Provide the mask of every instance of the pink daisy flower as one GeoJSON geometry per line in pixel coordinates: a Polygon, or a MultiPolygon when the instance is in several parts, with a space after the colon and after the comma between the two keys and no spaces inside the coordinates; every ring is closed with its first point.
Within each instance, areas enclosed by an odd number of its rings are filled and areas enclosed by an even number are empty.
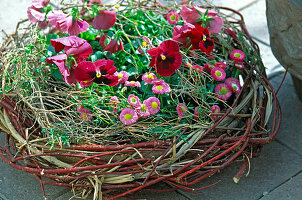
{"type": "Polygon", "coordinates": [[[123,71],[119,72],[115,72],[115,74],[113,75],[118,76],[118,84],[122,84],[126,82],[127,81],[129,77],[129,73],[126,72],[126,71],[123,71]]]}
{"type": "Polygon", "coordinates": [[[185,66],[186,66],[190,68],[194,67],[193,66],[191,63],[187,62],[186,61],[185,66]]]}
{"type": "Polygon", "coordinates": [[[238,93],[240,92],[240,84],[238,79],[234,78],[227,78],[225,82],[233,92],[238,93]]]}
{"type": "Polygon", "coordinates": [[[80,114],[82,120],[85,121],[90,121],[92,119],[91,112],[91,111],[87,109],[82,106],[81,106],[77,108],[77,110],[80,114]]]}
{"type": "MultiPolygon", "coordinates": [[[[217,105],[213,105],[211,108],[211,113],[216,113],[214,114],[219,113],[220,113],[220,107],[217,105]]],[[[213,119],[216,119],[218,117],[216,116],[212,116],[213,119]]]]}
{"type": "Polygon", "coordinates": [[[186,114],[188,110],[185,104],[181,103],[177,105],[177,109],[176,107],[179,117],[181,118],[185,117],[185,113],[186,114]]]}
{"type": "Polygon", "coordinates": [[[167,14],[167,18],[168,22],[172,25],[175,25],[178,21],[179,20],[179,16],[177,12],[175,11],[171,11],[167,14]]]}
{"type": "Polygon", "coordinates": [[[239,69],[243,69],[244,67],[244,65],[240,63],[235,63],[235,65],[234,63],[235,67],[239,69]]]}
{"type": "Polygon", "coordinates": [[[233,50],[230,55],[231,59],[233,59],[235,61],[240,62],[244,61],[245,57],[245,55],[243,51],[238,49],[234,50],[233,50]]]}
{"type": "Polygon", "coordinates": [[[228,85],[224,83],[221,83],[217,85],[214,90],[215,94],[218,98],[222,100],[226,100],[229,99],[232,94],[232,92],[228,85]]]}
{"type": "Polygon", "coordinates": [[[128,103],[132,106],[136,107],[136,108],[141,106],[141,104],[140,99],[136,96],[132,94],[131,93],[128,97],[128,103]]]}
{"type": "Polygon", "coordinates": [[[216,66],[213,64],[207,63],[204,65],[204,69],[208,72],[212,72],[210,71],[216,66]]]}
{"type": "Polygon", "coordinates": [[[139,117],[146,118],[150,116],[150,113],[147,109],[145,104],[141,104],[140,107],[138,107],[135,109],[139,117]]]}
{"type": "Polygon", "coordinates": [[[155,85],[161,85],[167,83],[162,79],[155,79],[157,80],[153,80],[151,83],[155,85]]]}
{"type": "Polygon", "coordinates": [[[120,119],[123,124],[127,125],[131,125],[137,122],[138,120],[138,116],[135,110],[130,108],[125,108],[125,110],[124,108],[120,114],[120,119]]]}
{"type": "Polygon", "coordinates": [[[141,87],[141,86],[140,82],[136,81],[126,81],[125,84],[125,86],[136,87],[141,87]]]}
{"type": "Polygon", "coordinates": [[[226,68],[226,64],[225,63],[220,61],[221,62],[217,62],[215,65],[215,67],[219,67],[223,69],[224,71],[226,68]]]}
{"type": "Polygon", "coordinates": [[[191,67],[193,68],[191,69],[193,69],[201,73],[202,73],[204,69],[202,69],[204,68],[199,65],[195,65],[191,67]]]}
{"type": "Polygon", "coordinates": [[[154,115],[155,114],[159,112],[160,108],[160,102],[158,98],[154,97],[151,97],[147,99],[142,103],[145,104],[146,107],[150,114],[154,115]]]}
{"type": "Polygon", "coordinates": [[[218,67],[214,67],[211,72],[211,76],[217,81],[221,81],[225,79],[226,75],[226,73],[222,68],[218,67]]]}
{"type": "Polygon", "coordinates": [[[109,104],[113,105],[112,106],[113,111],[116,112],[118,111],[118,106],[119,100],[117,96],[114,96],[110,98],[109,104]]]}
{"type": "Polygon", "coordinates": [[[144,83],[150,83],[150,84],[155,80],[157,80],[157,78],[155,74],[153,73],[146,73],[142,76],[142,80],[146,82],[144,83]]]}
{"type": "MultiPolygon", "coordinates": [[[[153,85],[152,90],[153,92],[159,94],[163,94],[169,92],[169,88],[168,90],[167,86],[170,86],[166,83],[163,84],[153,85]]],[[[171,92],[171,89],[170,90],[171,92]]]]}

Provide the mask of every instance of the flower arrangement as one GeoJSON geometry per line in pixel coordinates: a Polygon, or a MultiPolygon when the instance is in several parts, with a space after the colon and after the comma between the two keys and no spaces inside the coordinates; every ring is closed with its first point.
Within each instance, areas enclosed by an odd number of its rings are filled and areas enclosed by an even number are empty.
{"type": "MultiPolygon", "coordinates": [[[[24,47],[14,47],[15,51],[7,51],[1,69],[1,106],[1,129],[10,134],[23,145],[25,141],[30,141],[29,151],[23,152],[19,160],[23,160],[29,156],[33,159],[35,164],[26,164],[28,172],[56,180],[57,184],[38,180],[43,183],[70,187],[85,188],[84,197],[93,191],[95,197],[105,195],[110,192],[109,199],[122,197],[160,181],[174,185],[176,189],[192,190],[189,186],[214,173],[242,155],[246,156],[245,167],[247,161],[258,153],[264,143],[271,141],[277,132],[279,106],[272,88],[265,77],[265,72],[257,47],[244,28],[242,16],[238,12],[224,8],[210,8],[194,5],[188,1],[164,6],[158,2],[140,1],[121,1],[114,5],[103,5],[100,0],[84,0],[78,4],[71,3],[63,5],[61,9],[56,9],[49,4],[49,0],[32,0],[32,4],[27,11],[30,22],[30,37],[23,41],[24,47]],[[266,128],[275,100],[274,122],[271,131],[266,128]],[[240,19],[231,23],[223,10],[235,13],[240,19]],[[220,166],[210,170],[205,165],[220,166]],[[114,190],[119,188],[124,190],[121,194],[114,190]],[[59,173],[65,173],[66,177],[61,177],[59,173]]],[[[242,168],[237,178],[241,176],[245,168],[242,168]]],[[[20,150],[25,147],[17,145],[20,150]]],[[[5,161],[9,160],[0,154],[5,161]]]]}

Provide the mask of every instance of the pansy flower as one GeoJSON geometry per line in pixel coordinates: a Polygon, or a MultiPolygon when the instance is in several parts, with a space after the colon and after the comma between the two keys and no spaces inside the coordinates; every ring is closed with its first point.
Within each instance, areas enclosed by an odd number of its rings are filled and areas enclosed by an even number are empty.
{"type": "Polygon", "coordinates": [[[141,87],[141,85],[139,81],[126,81],[125,84],[125,86],[134,87],[141,87]]]}
{"type": "Polygon", "coordinates": [[[225,84],[227,84],[232,91],[236,93],[239,93],[240,91],[240,84],[238,79],[234,78],[228,78],[225,80],[225,84]]]}
{"type": "Polygon", "coordinates": [[[145,104],[141,104],[140,106],[135,109],[139,117],[144,118],[146,118],[150,116],[150,113],[147,109],[145,104]]]}
{"type": "Polygon", "coordinates": [[[135,110],[130,108],[125,108],[121,111],[120,115],[120,119],[123,124],[127,125],[131,125],[137,122],[138,120],[138,116],[135,110]]]}
{"type": "Polygon", "coordinates": [[[143,102],[143,105],[144,103],[147,109],[150,113],[151,114],[153,115],[159,112],[160,108],[160,102],[158,98],[154,97],[151,97],[147,99],[143,102]]]}
{"type": "Polygon", "coordinates": [[[123,44],[121,39],[118,40],[114,38],[112,38],[109,43],[108,46],[107,44],[103,50],[104,51],[109,51],[110,53],[110,54],[118,52],[122,50],[124,50],[123,44]]]}
{"type": "Polygon", "coordinates": [[[177,69],[181,66],[182,62],[182,56],[179,51],[179,47],[177,42],[171,40],[167,40],[163,42],[162,42],[159,47],[147,50],[147,53],[151,55],[152,59],[149,65],[149,67],[151,67],[155,66],[156,72],[160,75],[166,77],[170,76],[174,74],[176,69],[177,69]]]}
{"type": "Polygon", "coordinates": [[[241,62],[244,61],[245,57],[245,55],[243,51],[238,49],[234,50],[233,50],[230,55],[231,59],[237,62],[241,62]]]}
{"type": "Polygon", "coordinates": [[[146,73],[142,76],[142,80],[146,82],[144,83],[150,83],[150,84],[155,80],[157,80],[157,78],[155,74],[153,73],[146,73]]]}
{"type": "Polygon", "coordinates": [[[90,121],[92,119],[91,112],[90,110],[83,107],[84,106],[79,106],[77,109],[77,110],[80,114],[82,120],[85,121],[90,121]]]}
{"type": "Polygon", "coordinates": [[[172,25],[175,25],[178,21],[179,20],[179,16],[177,12],[175,11],[171,11],[167,14],[167,18],[168,22],[172,25]]]}
{"type": "Polygon", "coordinates": [[[49,2],[49,0],[32,0],[32,4],[27,10],[27,15],[29,20],[34,23],[38,23],[38,25],[41,29],[45,29],[47,27],[48,23],[45,19],[45,14],[43,10],[47,5],[49,2]]]}
{"type": "Polygon", "coordinates": [[[113,26],[115,24],[116,20],[116,12],[112,11],[104,10],[100,10],[99,12],[92,22],[92,27],[93,27],[99,30],[107,30],[113,26]]]}
{"type": "Polygon", "coordinates": [[[115,75],[118,76],[118,84],[122,84],[126,82],[127,81],[129,77],[129,73],[125,71],[120,71],[122,72],[115,72],[114,76],[115,75]]]}
{"type": "Polygon", "coordinates": [[[224,62],[220,61],[216,63],[215,62],[215,67],[219,67],[224,70],[226,69],[226,64],[224,62]]]}
{"type": "Polygon", "coordinates": [[[188,109],[186,105],[182,103],[181,103],[179,104],[178,104],[176,109],[179,117],[181,118],[185,117],[185,116],[188,111],[188,109]]]}
{"type": "Polygon", "coordinates": [[[224,83],[221,83],[217,85],[214,89],[215,94],[218,98],[222,100],[226,100],[229,99],[232,94],[232,92],[228,85],[224,83]]]}
{"type": "Polygon", "coordinates": [[[234,66],[239,69],[243,69],[244,67],[245,66],[241,63],[235,63],[234,66]]]}
{"type": "Polygon", "coordinates": [[[114,96],[110,98],[109,104],[111,104],[111,106],[114,112],[117,112],[118,110],[118,106],[119,100],[117,96],[114,96]]]}
{"type": "Polygon", "coordinates": [[[221,81],[225,79],[226,75],[226,73],[222,68],[218,67],[214,67],[211,71],[211,76],[217,81],[221,81]]]}
{"type": "MultiPolygon", "coordinates": [[[[220,113],[220,107],[217,105],[213,105],[211,108],[211,113],[218,114],[216,113],[220,113]]],[[[218,117],[214,115],[214,116],[211,117],[214,119],[216,119],[218,117]]]]}
{"type": "Polygon", "coordinates": [[[214,47],[214,43],[213,39],[210,38],[210,35],[207,28],[205,28],[202,33],[203,33],[201,40],[199,43],[199,47],[204,53],[209,54],[211,53],[214,47]]]}
{"type": "Polygon", "coordinates": [[[116,85],[118,82],[118,76],[113,75],[116,71],[116,67],[112,65],[115,63],[111,60],[101,59],[103,60],[98,60],[93,63],[93,62],[88,61],[84,61],[79,63],[75,70],[75,77],[78,82],[80,82],[81,86],[84,87],[90,85],[94,82],[99,84],[103,84],[107,85],[112,86],[116,85]]]}
{"type": "Polygon", "coordinates": [[[139,97],[136,96],[132,94],[131,93],[128,97],[128,103],[132,106],[137,107],[135,108],[140,107],[141,103],[139,97]]]}

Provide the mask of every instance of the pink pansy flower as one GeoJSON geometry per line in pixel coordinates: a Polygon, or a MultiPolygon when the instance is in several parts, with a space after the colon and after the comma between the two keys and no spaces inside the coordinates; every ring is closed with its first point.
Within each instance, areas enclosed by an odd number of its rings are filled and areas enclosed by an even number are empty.
{"type": "Polygon", "coordinates": [[[231,59],[232,59],[237,62],[241,62],[244,61],[245,57],[245,55],[243,51],[238,49],[234,50],[233,50],[230,55],[231,59]]]}
{"type": "Polygon", "coordinates": [[[160,102],[158,98],[154,97],[151,97],[147,99],[142,103],[145,104],[146,107],[149,112],[149,113],[153,115],[158,113],[160,109],[160,102]]]}
{"type": "Polygon", "coordinates": [[[104,84],[109,86],[113,86],[117,84],[118,82],[118,77],[113,74],[116,72],[116,68],[114,65],[113,67],[114,61],[110,60],[102,59],[103,60],[98,60],[93,63],[94,62],[86,61],[80,62],[76,68],[74,74],[75,72],[75,77],[78,82],[80,82],[81,86],[83,87],[91,85],[94,82],[100,84],[104,84]]]}
{"type": "Polygon", "coordinates": [[[185,113],[186,114],[188,110],[186,105],[182,103],[181,103],[179,104],[178,104],[176,109],[179,117],[181,118],[185,117],[185,113]]]}
{"type": "Polygon", "coordinates": [[[63,11],[59,10],[54,10],[50,11],[47,15],[47,18],[49,22],[49,24],[56,27],[56,29],[62,32],[62,31],[58,22],[68,17],[68,14],[65,14],[63,11]]]}
{"type": "Polygon", "coordinates": [[[99,11],[99,15],[95,16],[94,20],[92,22],[92,27],[93,27],[99,30],[107,30],[113,26],[115,24],[116,20],[116,12],[113,11],[101,10],[99,11]]]}
{"type": "Polygon", "coordinates": [[[46,7],[44,6],[47,6],[50,0],[32,0],[32,6],[38,9],[42,9],[46,7]]]}
{"type": "MultiPolygon", "coordinates": [[[[217,114],[215,113],[220,113],[220,107],[217,105],[213,105],[211,108],[211,113],[217,114]]],[[[218,117],[216,116],[212,116],[213,119],[216,119],[218,117]]]]}
{"type": "Polygon", "coordinates": [[[108,44],[108,42],[107,37],[108,37],[107,33],[104,33],[101,37],[97,36],[96,39],[97,40],[99,40],[99,43],[103,50],[104,49],[105,49],[108,44]]]}
{"type": "Polygon", "coordinates": [[[215,67],[219,67],[223,69],[224,71],[226,68],[226,64],[224,62],[220,61],[221,62],[217,62],[215,65],[215,67]]]}
{"type": "Polygon", "coordinates": [[[88,5],[91,6],[95,3],[98,3],[99,5],[103,5],[101,0],[89,0],[89,1],[88,5]]]}
{"type": "Polygon", "coordinates": [[[138,107],[135,109],[139,117],[146,118],[150,116],[150,113],[147,109],[145,104],[141,104],[140,107],[138,107]]]}
{"type": "Polygon", "coordinates": [[[217,81],[221,81],[225,79],[226,75],[226,73],[222,68],[218,67],[214,67],[211,71],[211,76],[217,81]]]}
{"type": "Polygon", "coordinates": [[[91,112],[90,110],[85,108],[82,106],[81,106],[77,108],[77,110],[80,114],[81,115],[81,119],[84,121],[90,121],[92,119],[91,112]]]}
{"type": "Polygon", "coordinates": [[[114,112],[117,112],[118,110],[118,106],[119,100],[117,96],[114,96],[110,98],[109,104],[113,105],[111,106],[114,112]]]}
{"type": "Polygon", "coordinates": [[[146,73],[142,76],[142,80],[145,81],[145,85],[146,83],[150,83],[150,85],[153,81],[157,80],[157,78],[155,74],[153,73],[146,73]]]}
{"type": "Polygon", "coordinates": [[[208,72],[212,72],[211,71],[215,66],[215,64],[207,63],[204,65],[204,69],[208,72]]]}
{"type": "Polygon", "coordinates": [[[224,83],[221,83],[217,85],[214,90],[215,94],[218,98],[222,100],[226,100],[229,99],[232,94],[232,92],[228,85],[224,83]]]}
{"type": "Polygon", "coordinates": [[[192,24],[190,27],[188,23],[187,25],[183,26],[178,25],[173,28],[173,40],[177,41],[182,44],[184,44],[184,47],[187,48],[190,46],[190,39],[191,38],[187,37],[187,33],[190,32],[191,29],[195,27],[192,24]]]}
{"type": "Polygon", "coordinates": [[[124,50],[123,44],[120,38],[119,40],[113,38],[113,40],[112,38],[107,46],[106,45],[103,51],[109,51],[111,55],[112,52],[113,53],[120,52],[118,51],[124,50]]]}
{"type": "Polygon", "coordinates": [[[129,73],[125,71],[120,71],[122,72],[115,72],[114,76],[115,75],[118,76],[118,84],[122,84],[126,82],[127,81],[129,77],[129,73]]]}
{"type": "Polygon", "coordinates": [[[196,65],[192,66],[192,69],[201,73],[203,72],[203,67],[202,67],[199,65],[196,65]]]}
{"type": "Polygon", "coordinates": [[[141,86],[140,82],[136,81],[126,81],[125,84],[125,86],[136,87],[141,87],[141,86]]]}
{"type": "Polygon", "coordinates": [[[120,114],[120,119],[123,124],[127,125],[131,125],[137,122],[138,120],[138,116],[135,110],[130,108],[126,108],[122,110],[120,114]]]}
{"type": "Polygon", "coordinates": [[[244,65],[240,63],[235,63],[234,66],[239,69],[243,69],[244,67],[244,65]]]}
{"type": "Polygon", "coordinates": [[[32,0],[32,4],[27,10],[27,15],[30,21],[34,23],[38,23],[38,25],[41,29],[45,29],[47,27],[48,23],[45,19],[45,14],[43,10],[42,11],[49,2],[49,0],[32,0]]]}
{"type": "Polygon", "coordinates": [[[227,78],[225,82],[233,92],[238,93],[240,92],[240,84],[238,79],[234,78],[227,78]]]}
{"type": "Polygon", "coordinates": [[[172,40],[167,40],[163,42],[162,42],[159,47],[154,48],[147,50],[147,53],[152,56],[152,59],[149,65],[149,67],[151,67],[155,66],[156,72],[160,75],[166,77],[173,75],[175,73],[176,69],[180,68],[180,67],[182,63],[182,56],[179,51],[179,47],[178,43],[172,40]]]}
{"type": "Polygon", "coordinates": [[[168,22],[172,25],[175,25],[178,21],[179,20],[179,16],[177,12],[175,11],[171,11],[167,14],[167,18],[168,22]]]}
{"type": "Polygon", "coordinates": [[[141,103],[139,98],[136,96],[132,94],[131,93],[128,97],[128,102],[130,105],[136,107],[134,108],[140,107],[141,103]]]}

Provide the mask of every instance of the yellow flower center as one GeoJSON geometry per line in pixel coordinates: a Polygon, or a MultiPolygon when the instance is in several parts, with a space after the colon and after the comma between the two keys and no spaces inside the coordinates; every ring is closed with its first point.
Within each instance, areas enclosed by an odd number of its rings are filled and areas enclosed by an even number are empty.
{"type": "Polygon", "coordinates": [[[156,87],[157,90],[162,90],[163,88],[163,86],[159,86],[161,85],[157,86],[156,87]]]}
{"type": "Polygon", "coordinates": [[[142,47],[146,47],[147,46],[147,42],[143,41],[142,43],[142,47]]]}
{"type": "Polygon", "coordinates": [[[221,77],[222,75],[222,73],[221,72],[217,70],[215,73],[215,74],[217,77],[221,77]]]}
{"type": "Polygon", "coordinates": [[[82,113],[82,119],[85,120],[88,118],[87,114],[86,113],[82,113]]]}
{"type": "Polygon", "coordinates": [[[141,111],[146,112],[146,108],[145,104],[142,104],[141,107],[141,111]]]}
{"type": "Polygon", "coordinates": [[[199,71],[201,70],[197,67],[196,70],[199,71]]]}
{"type": "Polygon", "coordinates": [[[222,95],[226,95],[227,93],[227,88],[221,88],[220,93],[222,95]]]}
{"type": "Polygon", "coordinates": [[[146,78],[150,79],[154,79],[153,75],[150,74],[146,76],[148,77],[146,78]]]}
{"type": "Polygon", "coordinates": [[[232,84],[232,88],[235,90],[238,90],[238,88],[236,84],[232,84]]]}
{"type": "Polygon", "coordinates": [[[186,109],[183,107],[181,107],[181,111],[184,115],[186,113],[186,109]]]}
{"type": "Polygon", "coordinates": [[[166,60],[166,56],[162,55],[161,56],[162,60],[166,60]]]}
{"type": "Polygon", "coordinates": [[[130,81],[130,83],[135,83],[135,81],[130,81]]]}
{"type": "Polygon", "coordinates": [[[97,71],[96,76],[98,78],[100,78],[102,75],[100,71],[97,71]]]}
{"type": "Polygon", "coordinates": [[[237,58],[240,58],[241,56],[241,54],[240,53],[236,53],[233,55],[237,58]]]}
{"type": "Polygon", "coordinates": [[[218,113],[218,110],[216,109],[215,108],[214,113],[218,113]]]}
{"type": "Polygon", "coordinates": [[[158,107],[158,106],[157,102],[152,102],[151,105],[152,109],[157,109],[158,107]]]}
{"type": "Polygon", "coordinates": [[[131,100],[131,102],[136,103],[137,102],[136,98],[132,97],[131,100]]]}
{"type": "Polygon", "coordinates": [[[187,63],[188,68],[189,67],[192,67],[192,64],[191,63],[187,63]]]}
{"type": "Polygon", "coordinates": [[[119,72],[118,77],[120,80],[123,76],[123,74],[121,73],[120,74],[119,72]]]}
{"type": "Polygon", "coordinates": [[[171,15],[170,18],[172,21],[176,20],[176,16],[175,15],[171,15]]]}
{"type": "Polygon", "coordinates": [[[119,3],[118,5],[117,3],[114,7],[117,9],[120,7],[119,3]]]}
{"type": "Polygon", "coordinates": [[[203,41],[206,41],[206,35],[203,35],[203,41]]]}
{"type": "Polygon", "coordinates": [[[127,114],[123,117],[127,120],[131,120],[133,117],[133,115],[131,114],[127,114]]]}

